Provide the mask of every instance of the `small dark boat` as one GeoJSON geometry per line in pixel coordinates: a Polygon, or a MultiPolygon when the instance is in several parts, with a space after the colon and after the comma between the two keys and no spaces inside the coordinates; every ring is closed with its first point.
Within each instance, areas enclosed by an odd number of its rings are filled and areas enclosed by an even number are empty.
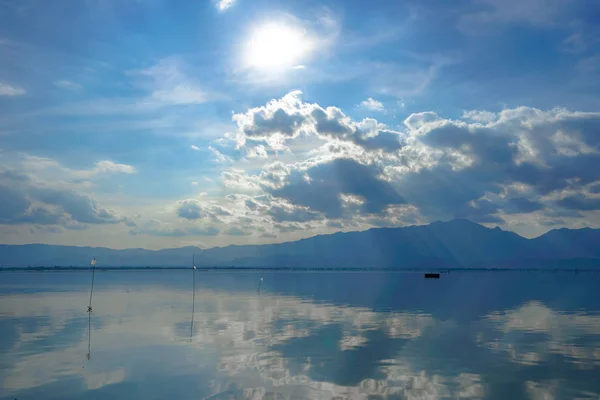
{"type": "Polygon", "coordinates": [[[440,274],[438,273],[425,273],[424,276],[427,279],[438,279],[440,278],[440,274]]]}

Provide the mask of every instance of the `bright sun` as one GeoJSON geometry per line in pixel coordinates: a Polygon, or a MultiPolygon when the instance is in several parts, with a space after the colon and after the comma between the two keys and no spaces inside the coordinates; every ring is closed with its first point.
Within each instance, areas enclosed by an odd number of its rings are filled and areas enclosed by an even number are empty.
{"type": "Polygon", "coordinates": [[[261,26],[252,33],[246,48],[246,65],[250,67],[266,70],[281,70],[296,65],[304,55],[308,53],[311,49],[312,45],[311,41],[303,30],[274,23],[261,26]]]}

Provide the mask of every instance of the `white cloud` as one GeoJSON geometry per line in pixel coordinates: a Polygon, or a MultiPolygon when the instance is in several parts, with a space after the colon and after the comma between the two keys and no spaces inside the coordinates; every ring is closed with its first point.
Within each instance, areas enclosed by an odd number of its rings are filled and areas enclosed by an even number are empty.
{"type": "Polygon", "coordinates": [[[217,5],[218,10],[222,12],[225,11],[231,7],[235,4],[236,0],[218,0],[217,5]]]}
{"type": "Polygon", "coordinates": [[[14,96],[23,95],[27,92],[24,89],[12,86],[6,83],[0,82],[0,96],[14,96]]]}
{"type": "Polygon", "coordinates": [[[222,153],[217,149],[212,146],[209,146],[208,149],[209,150],[214,153],[215,156],[214,161],[217,163],[230,163],[234,160],[228,156],[222,153]]]}
{"type": "Polygon", "coordinates": [[[105,174],[123,173],[124,174],[133,174],[137,172],[133,166],[125,164],[116,163],[109,160],[103,160],[96,162],[93,168],[87,169],[75,169],[63,166],[61,163],[51,158],[33,156],[22,153],[16,163],[19,168],[23,168],[28,173],[32,173],[40,177],[53,178],[50,180],[65,179],[90,179],[105,174]]]}
{"type": "Polygon", "coordinates": [[[173,56],[162,59],[155,65],[146,69],[134,71],[133,75],[149,77],[152,81],[152,85],[144,84],[144,86],[151,90],[150,100],[160,104],[175,105],[200,104],[218,96],[211,94],[200,85],[196,80],[185,73],[187,66],[180,57],[173,56]]]}
{"type": "Polygon", "coordinates": [[[225,186],[231,191],[262,193],[272,197],[263,213],[282,220],[319,219],[315,213],[322,213],[329,219],[341,218],[341,226],[350,220],[374,226],[397,226],[408,221],[457,218],[469,218],[477,222],[501,224],[512,215],[535,215],[537,221],[552,210],[566,209],[574,219],[563,221],[571,226],[586,213],[587,223],[600,224],[593,212],[600,207],[597,195],[588,193],[587,187],[600,180],[600,168],[590,169],[582,165],[600,165],[600,143],[594,133],[600,126],[600,114],[575,112],[562,109],[544,110],[522,107],[494,112],[479,110],[465,111],[459,120],[446,119],[432,112],[415,113],[406,118],[403,129],[391,130],[375,119],[353,120],[337,108],[302,101],[297,91],[233,117],[238,124],[237,145],[252,154],[257,142],[269,150],[285,149],[287,154],[294,152],[298,142],[312,145],[294,154],[290,161],[265,164],[259,173],[248,174],[242,170],[228,170],[222,176],[225,186]],[[392,210],[404,210],[400,219],[394,218],[392,210]],[[288,201],[288,207],[276,203],[282,200],[288,201]],[[309,136],[320,139],[312,142],[305,140],[309,136]],[[356,202],[341,201],[350,198],[356,202]]]}
{"type": "Polygon", "coordinates": [[[207,101],[207,95],[197,86],[190,84],[179,84],[171,88],[156,90],[152,93],[152,98],[165,103],[178,104],[200,104],[207,101]]]}
{"type": "Polygon", "coordinates": [[[65,80],[61,80],[54,82],[54,85],[58,87],[73,90],[78,90],[82,88],[83,87],[79,84],[71,81],[65,80]]]}
{"type": "Polygon", "coordinates": [[[471,110],[469,111],[464,111],[461,118],[476,122],[486,123],[493,122],[497,117],[496,113],[485,111],[471,110]]]}
{"type": "Polygon", "coordinates": [[[367,109],[373,111],[384,111],[385,109],[382,103],[370,97],[366,100],[362,101],[359,105],[359,107],[367,109]]]}
{"type": "Polygon", "coordinates": [[[104,173],[116,173],[133,174],[137,172],[135,168],[129,165],[125,164],[114,163],[114,162],[107,160],[97,162],[95,168],[91,170],[91,175],[94,175],[104,173]]]}
{"type": "Polygon", "coordinates": [[[266,150],[264,145],[259,145],[248,149],[246,157],[250,159],[255,158],[267,158],[268,154],[266,150]]]}
{"type": "Polygon", "coordinates": [[[324,108],[315,103],[308,103],[301,101],[301,91],[293,91],[281,98],[272,100],[264,106],[250,109],[245,113],[235,114],[232,119],[237,122],[239,133],[237,140],[238,146],[244,146],[247,141],[262,141],[273,150],[286,150],[287,143],[303,135],[313,135],[323,140],[330,141],[342,141],[349,142],[368,150],[392,152],[401,148],[401,137],[398,132],[389,129],[384,125],[372,119],[365,119],[359,122],[354,122],[337,107],[328,107],[324,108]]]}
{"type": "Polygon", "coordinates": [[[191,150],[192,149],[196,151],[200,151],[201,149],[197,146],[192,144],[191,146],[191,150]]]}

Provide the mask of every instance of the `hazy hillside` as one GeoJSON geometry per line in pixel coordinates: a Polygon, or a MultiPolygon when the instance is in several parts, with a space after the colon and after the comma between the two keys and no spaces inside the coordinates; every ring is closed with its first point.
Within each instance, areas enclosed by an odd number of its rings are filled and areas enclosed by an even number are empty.
{"type": "Polygon", "coordinates": [[[600,230],[588,229],[571,230],[567,229],[554,230],[534,239],[526,239],[512,232],[504,231],[498,228],[491,229],[466,220],[455,220],[447,222],[436,222],[428,225],[399,228],[380,228],[359,232],[338,233],[313,237],[293,242],[265,245],[230,246],[203,250],[195,247],[188,247],[155,251],[140,249],[115,250],[104,248],[39,245],[0,245],[0,262],[5,266],[41,265],[48,266],[87,266],[92,257],[97,257],[101,266],[191,266],[192,253],[196,255],[196,266],[249,266],[272,267],[279,266],[302,267],[380,267],[395,268],[424,267],[518,267],[551,265],[555,267],[568,266],[591,266],[600,265],[600,230]]]}

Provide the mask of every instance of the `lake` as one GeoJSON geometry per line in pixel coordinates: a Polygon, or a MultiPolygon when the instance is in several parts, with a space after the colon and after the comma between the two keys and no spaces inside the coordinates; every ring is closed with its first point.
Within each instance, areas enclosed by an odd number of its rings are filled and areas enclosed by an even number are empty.
{"type": "Polygon", "coordinates": [[[99,271],[95,275],[91,315],[87,313],[92,272],[0,272],[0,399],[436,399],[440,398],[537,399],[600,399],[600,273],[500,272],[468,272],[444,274],[438,279],[425,279],[418,273],[348,272],[266,272],[260,284],[261,272],[195,272],[195,296],[192,271],[99,271]]]}

